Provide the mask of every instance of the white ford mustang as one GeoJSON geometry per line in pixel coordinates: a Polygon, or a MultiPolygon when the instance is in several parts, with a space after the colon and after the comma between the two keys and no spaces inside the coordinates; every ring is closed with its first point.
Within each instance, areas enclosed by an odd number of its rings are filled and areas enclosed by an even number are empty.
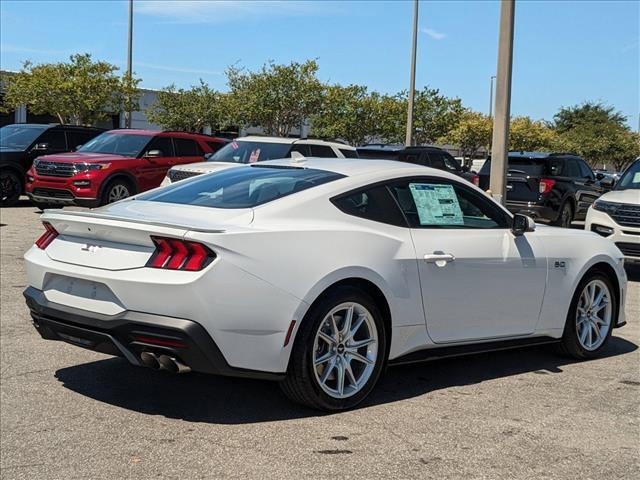
{"type": "Polygon", "coordinates": [[[535,225],[527,216],[512,215],[468,182],[439,170],[397,162],[348,159],[285,159],[244,166],[187,180],[91,211],[47,211],[42,217],[46,231],[25,255],[29,286],[24,293],[36,328],[43,337],[126,358],[131,364],[178,372],[194,371],[280,380],[284,393],[295,401],[320,409],[337,410],[354,406],[371,392],[385,366],[480,351],[555,342],[565,354],[589,359],[604,347],[614,327],[625,324],[623,309],[626,281],[621,252],[610,242],[594,233],[535,225]]]}

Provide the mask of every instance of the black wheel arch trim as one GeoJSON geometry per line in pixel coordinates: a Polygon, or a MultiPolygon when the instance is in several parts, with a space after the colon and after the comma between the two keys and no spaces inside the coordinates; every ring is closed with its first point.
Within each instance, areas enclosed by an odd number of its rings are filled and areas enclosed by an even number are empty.
{"type": "Polygon", "coordinates": [[[121,178],[126,180],[131,183],[135,191],[131,192],[131,196],[139,193],[139,185],[137,180],[135,176],[129,172],[123,171],[118,171],[111,174],[101,183],[97,197],[99,199],[101,199],[107,186],[113,181],[121,178]]]}

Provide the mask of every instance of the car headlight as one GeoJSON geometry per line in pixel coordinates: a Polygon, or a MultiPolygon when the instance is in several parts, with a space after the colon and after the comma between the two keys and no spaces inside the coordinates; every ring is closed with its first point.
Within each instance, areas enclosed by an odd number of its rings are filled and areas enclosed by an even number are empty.
{"type": "Polygon", "coordinates": [[[105,164],[93,163],[74,163],[74,167],[77,172],[79,172],[101,170],[109,168],[110,164],[110,163],[105,164]]]}
{"type": "Polygon", "coordinates": [[[608,202],[600,200],[596,200],[593,204],[593,208],[596,210],[601,211],[610,215],[615,215],[620,205],[620,204],[608,202]]]}

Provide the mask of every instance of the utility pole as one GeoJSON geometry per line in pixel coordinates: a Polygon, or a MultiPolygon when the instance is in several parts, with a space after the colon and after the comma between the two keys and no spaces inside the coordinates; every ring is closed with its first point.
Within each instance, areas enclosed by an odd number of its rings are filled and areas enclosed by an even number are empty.
{"type": "Polygon", "coordinates": [[[414,0],[413,32],[413,37],[410,76],[410,84],[408,102],[407,120],[405,144],[407,146],[413,145],[413,120],[414,108],[415,86],[416,53],[417,49],[418,12],[418,0],[414,0]]]}
{"type": "MultiPolygon", "coordinates": [[[[127,62],[127,79],[130,83],[132,79],[132,48],[133,26],[133,0],[129,0],[129,7],[128,30],[128,39],[127,62]]],[[[132,117],[132,113],[129,108],[125,114],[125,128],[131,128],[132,117]]]]}
{"type": "Polygon", "coordinates": [[[496,78],[496,76],[491,76],[490,79],[490,91],[489,112],[489,118],[493,118],[493,93],[494,89],[493,87],[494,81],[496,78]]]}
{"type": "Polygon", "coordinates": [[[490,188],[493,198],[501,204],[505,204],[506,198],[506,176],[508,167],[507,160],[508,152],[511,91],[514,25],[515,0],[501,0],[501,8],[499,42],[496,89],[496,95],[495,116],[493,126],[492,147],[490,177],[490,188]]]}

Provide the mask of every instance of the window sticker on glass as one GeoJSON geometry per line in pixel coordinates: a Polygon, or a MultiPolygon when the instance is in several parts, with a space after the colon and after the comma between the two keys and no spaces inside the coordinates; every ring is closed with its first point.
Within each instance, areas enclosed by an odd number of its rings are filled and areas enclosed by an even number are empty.
{"type": "Polygon", "coordinates": [[[252,151],[249,159],[249,163],[255,163],[258,161],[260,154],[261,150],[262,149],[258,148],[252,151]]]}
{"type": "Polygon", "coordinates": [[[419,219],[421,225],[464,225],[464,221],[463,216],[456,193],[452,185],[440,184],[424,184],[410,183],[409,187],[416,206],[419,219]]]}

